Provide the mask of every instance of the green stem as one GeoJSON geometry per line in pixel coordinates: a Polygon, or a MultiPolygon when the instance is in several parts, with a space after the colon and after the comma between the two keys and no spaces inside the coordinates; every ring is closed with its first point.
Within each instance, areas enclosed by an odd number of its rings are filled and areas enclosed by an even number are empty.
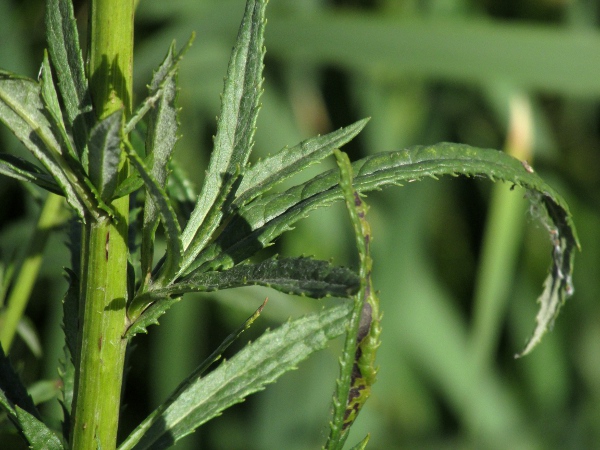
{"type": "MultiPolygon", "coordinates": [[[[79,332],[71,436],[71,449],[96,449],[110,450],[116,447],[126,342],[123,337],[127,324],[126,308],[127,294],[127,261],[128,251],[127,240],[129,200],[127,196],[111,203],[117,215],[115,222],[107,218],[94,221],[90,217],[84,227],[82,240],[80,318],[81,327],[79,332]]],[[[131,110],[133,35],[133,0],[93,0],[91,4],[89,42],[89,62],[90,88],[95,109],[100,119],[122,108],[127,116],[131,110]]],[[[124,156],[119,178],[124,179],[129,171],[124,156]]]]}
{"type": "Polygon", "coordinates": [[[43,252],[52,229],[62,221],[59,216],[59,211],[63,201],[61,197],[50,193],[47,198],[41,211],[33,237],[30,241],[22,264],[16,278],[7,303],[7,307],[0,330],[0,342],[4,351],[8,353],[16,332],[17,328],[27,304],[41,265],[43,257],[43,252]]]}

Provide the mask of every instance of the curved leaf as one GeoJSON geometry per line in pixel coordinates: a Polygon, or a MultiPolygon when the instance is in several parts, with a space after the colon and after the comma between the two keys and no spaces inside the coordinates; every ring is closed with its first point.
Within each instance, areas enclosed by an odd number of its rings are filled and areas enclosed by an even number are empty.
{"type": "Polygon", "coordinates": [[[345,332],[351,304],[344,304],[288,322],[275,330],[264,334],[256,341],[246,347],[203,378],[192,377],[185,381],[176,391],[175,395],[141,423],[119,448],[121,450],[163,449],[168,447],[229,407],[244,400],[248,395],[261,390],[268,384],[273,382],[284,373],[294,368],[312,353],[325,347],[329,341],[345,332]]]}
{"type": "Polygon", "coordinates": [[[21,181],[31,182],[47,190],[56,194],[63,195],[63,191],[59,188],[58,184],[54,181],[53,177],[35,165],[24,159],[8,154],[0,154],[0,174],[6,175],[21,181]]]}
{"type": "MultiPolygon", "coordinates": [[[[395,152],[377,154],[352,163],[354,175],[353,187],[360,192],[378,189],[385,186],[420,180],[424,177],[436,178],[442,175],[483,177],[508,182],[526,189],[531,204],[540,211],[539,217],[548,231],[553,245],[552,266],[542,294],[538,300],[541,306],[535,331],[522,355],[530,351],[550,326],[565,301],[573,292],[571,275],[573,269],[574,249],[579,246],[574,225],[566,202],[526,164],[500,151],[476,148],[459,144],[443,143],[430,146],[418,146],[395,152]]],[[[230,267],[244,260],[271,243],[274,239],[315,208],[326,206],[342,198],[337,170],[331,170],[307,182],[289,189],[285,192],[260,198],[241,208],[237,217],[232,220],[217,241],[200,254],[193,266],[205,271],[230,267]]]]}

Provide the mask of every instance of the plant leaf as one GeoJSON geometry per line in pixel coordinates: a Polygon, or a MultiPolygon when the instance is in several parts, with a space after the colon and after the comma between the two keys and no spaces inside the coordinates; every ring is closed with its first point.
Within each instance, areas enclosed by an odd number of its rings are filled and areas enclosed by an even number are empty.
{"type": "Polygon", "coordinates": [[[272,258],[256,264],[242,264],[221,272],[217,271],[193,273],[183,281],[178,282],[168,287],[149,291],[148,294],[157,298],[173,295],[179,295],[189,292],[206,292],[252,285],[266,286],[288,294],[307,296],[313,298],[322,298],[327,296],[348,297],[358,290],[360,282],[359,277],[350,269],[334,266],[328,262],[305,257],[298,258],[272,258]]]}
{"type": "Polygon", "coordinates": [[[195,38],[195,33],[192,34],[188,41],[177,55],[174,55],[175,46],[175,42],[173,41],[164,60],[154,73],[152,80],[149,86],[149,93],[145,100],[140,104],[128,122],[125,127],[125,134],[129,134],[143,118],[147,112],[151,110],[162,95],[162,90],[166,88],[168,83],[175,77],[178,70],[180,61],[191,46],[195,38]]]}
{"type": "MultiPolygon", "coordinates": [[[[553,245],[552,266],[542,294],[538,300],[541,306],[535,331],[529,342],[534,345],[551,325],[562,305],[573,292],[571,275],[573,269],[574,249],[579,245],[574,225],[567,205],[563,198],[534,172],[516,159],[500,151],[476,148],[460,144],[443,143],[430,146],[418,146],[395,152],[376,154],[353,163],[352,168],[355,175],[353,186],[359,193],[430,177],[436,179],[440,175],[486,177],[494,181],[505,181],[524,188],[533,206],[540,211],[539,217],[548,231],[553,245]]],[[[229,268],[246,259],[271,243],[274,239],[315,208],[326,206],[342,198],[337,171],[331,170],[282,193],[266,195],[241,208],[238,215],[228,225],[219,238],[199,255],[194,265],[203,271],[229,268]]],[[[532,347],[527,344],[525,352],[529,352],[532,347]]]]}
{"type": "Polygon", "coordinates": [[[0,174],[6,175],[21,181],[31,182],[55,194],[64,195],[63,191],[59,187],[51,175],[47,173],[37,166],[24,159],[5,153],[0,153],[0,174]]]}
{"type": "Polygon", "coordinates": [[[62,450],[64,448],[60,440],[45,424],[29,413],[18,406],[15,407],[16,417],[22,427],[24,436],[29,443],[32,450],[62,450]]]}
{"type": "Polygon", "coordinates": [[[124,337],[129,339],[139,333],[147,334],[147,326],[159,325],[158,318],[161,316],[176,303],[182,298],[178,297],[171,298],[167,297],[163,297],[162,299],[157,300],[152,303],[146,302],[144,304],[145,308],[138,316],[127,330],[124,337]]]}
{"type": "Polygon", "coordinates": [[[300,172],[310,165],[318,162],[331,154],[334,148],[339,148],[354,138],[364,127],[369,119],[363,119],[349,126],[325,135],[311,138],[306,140],[291,148],[285,148],[274,155],[258,162],[246,171],[236,192],[236,198],[232,205],[239,206],[247,203],[291,176],[300,172]]]}
{"type": "Polygon", "coordinates": [[[203,378],[193,376],[189,378],[177,389],[176,394],[160,407],[160,414],[151,414],[125,441],[118,450],[162,449],[171,445],[232,405],[240,402],[249,395],[263,389],[265,385],[273,382],[284,373],[295,368],[297,364],[314,352],[325,347],[329,341],[345,331],[351,304],[343,304],[287,323],[275,330],[264,334],[255,342],[247,346],[241,351],[203,378]]]}
{"type": "Polygon", "coordinates": [[[218,226],[223,215],[221,205],[226,202],[227,195],[240,173],[245,167],[253,145],[253,140],[259,107],[259,98],[262,91],[262,75],[264,52],[265,0],[251,0],[246,3],[246,8],[229,64],[222,97],[221,113],[217,125],[214,148],[200,195],[182,236],[187,261],[191,261],[205,245],[214,231],[218,226]],[[205,224],[199,232],[201,226],[207,217],[210,217],[210,223],[205,224]]]}
{"type": "Polygon", "coordinates": [[[129,158],[138,171],[145,184],[147,190],[158,209],[161,220],[163,223],[167,240],[167,246],[165,262],[162,268],[164,277],[168,277],[178,272],[181,262],[182,254],[181,229],[166,192],[153,176],[149,172],[144,162],[130,145],[126,141],[126,151],[129,158]]]}
{"type": "MultiPolygon", "coordinates": [[[[210,354],[193,372],[173,393],[169,398],[176,398],[181,392],[187,388],[190,380],[196,379],[200,378],[205,371],[215,362],[219,360],[226,349],[245,331],[250,327],[259,316],[266,304],[268,299],[266,299],[253,314],[236,330],[225,338],[215,351],[210,354]]],[[[145,432],[144,428],[140,426],[129,436],[123,446],[130,448],[138,442],[145,432]]],[[[169,400],[160,406],[148,417],[147,421],[151,423],[154,417],[160,416],[166,410],[169,405],[169,400]]]]}
{"type": "Polygon", "coordinates": [[[80,186],[75,176],[62,156],[61,148],[44,113],[44,107],[39,85],[34,81],[24,77],[20,77],[4,72],[0,72],[0,119],[45,167],[54,178],[66,197],[69,203],[83,220],[86,208],[76,193],[76,187],[80,195],[84,189],[80,186]]]}
{"type": "MultiPolygon", "coordinates": [[[[165,189],[168,175],[168,167],[177,139],[178,120],[175,102],[177,93],[175,73],[164,81],[162,89],[160,89],[158,99],[150,115],[146,140],[147,162],[149,159],[150,174],[154,178],[161,188],[165,189]]],[[[158,209],[151,196],[147,194],[144,205],[141,252],[142,283],[150,274],[153,262],[155,233],[159,219],[158,209]]],[[[157,80],[153,80],[151,87],[152,91],[157,80]]],[[[168,53],[172,57],[173,46],[168,53]]]]}
{"type": "Polygon", "coordinates": [[[76,147],[82,157],[88,138],[88,134],[93,124],[92,104],[84,68],[83,60],[73,8],[72,0],[47,0],[45,13],[47,41],[51,58],[58,77],[58,85],[65,108],[68,124],[72,128],[76,147]]]}
{"type": "Polygon", "coordinates": [[[89,160],[89,177],[91,182],[97,190],[100,197],[103,201],[109,201],[117,185],[118,172],[121,154],[121,133],[123,112],[118,110],[108,116],[93,127],[90,134],[90,139],[88,144],[89,160]]]}

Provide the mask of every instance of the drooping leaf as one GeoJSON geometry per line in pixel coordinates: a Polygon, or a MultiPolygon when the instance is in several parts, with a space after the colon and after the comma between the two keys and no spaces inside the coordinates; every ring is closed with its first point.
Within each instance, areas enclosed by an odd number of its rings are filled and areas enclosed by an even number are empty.
{"type": "Polygon", "coordinates": [[[32,450],[63,450],[64,448],[59,438],[41,421],[17,405],[15,407],[16,417],[22,427],[23,433],[29,444],[32,450]]]}
{"type": "Polygon", "coordinates": [[[233,206],[242,206],[291,176],[301,171],[310,165],[318,162],[330,154],[334,148],[339,148],[354,138],[364,127],[369,119],[363,119],[349,126],[323,136],[319,136],[308,139],[291,148],[285,148],[274,155],[258,162],[246,171],[236,192],[236,198],[233,206]]]}
{"type": "Polygon", "coordinates": [[[88,139],[88,134],[93,124],[94,119],[92,111],[92,104],[84,68],[83,60],[73,8],[72,0],[47,0],[45,13],[47,41],[51,59],[58,77],[58,85],[65,108],[68,123],[72,130],[76,146],[81,157],[88,139]]]}
{"type": "Polygon", "coordinates": [[[10,405],[14,406],[17,405],[36,417],[40,416],[27,390],[20,380],[18,375],[14,370],[8,358],[5,354],[3,349],[0,346],[0,388],[10,405]]]}
{"type": "Polygon", "coordinates": [[[175,395],[140,424],[136,430],[124,441],[119,450],[161,449],[168,447],[232,405],[240,402],[249,395],[260,390],[286,372],[295,368],[297,364],[314,352],[325,347],[330,340],[342,334],[345,330],[351,305],[344,304],[285,323],[276,330],[264,334],[256,341],[248,346],[203,378],[191,377],[178,388],[175,395]]]}
{"type": "Polygon", "coordinates": [[[47,173],[37,166],[24,159],[8,154],[2,153],[4,154],[0,154],[0,174],[6,175],[21,181],[31,182],[47,190],[56,194],[63,195],[62,191],[51,175],[47,173]]]}
{"type": "Polygon", "coordinates": [[[103,201],[109,201],[117,185],[119,164],[121,155],[121,131],[123,114],[121,110],[118,110],[108,116],[94,126],[91,131],[88,147],[89,157],[89,176],[92,183],[98,192],[103,201]]]}
{"type": "Polygon", "coordinates": [[[222,217],[221,207],[238,176],[244,170],[253,145],[253,140],[259,107],[259,99],[262,88],[262,75],[264,52],[265,0],[255,0],[247,2],[245,11],[229,64],[222,97],[221,113],[217,125],[217,131],[214,142],[214,148],[200,195],[182,236],[187,261],[191,261],[206,244],[219,224],[222,217]],[[199,228],[210,217],[210,222],[199,228]]]}
{"type": "Polygon", "coordinates": [[[298,258],[272,258],[256,264],[242,264],[221,272],[217,271],[193,273],[183,281],[178,282],[168,287],[151,291],[147,294],[160,298],[170,295],[178,295],[188,292],[206,292],[227,289],[244,286],[257,285],[266,286],[288,294],[307,296],[313,298],[322,298],[328,296],[347,297],[356,292],[359,286],[359,278],[352,270],[342,267],[336,267],[328,262],[305,257],[298,258]]]}
{"type": "Polygon", "coordinates": [[[24,77],[20,77],[4,72],[0,72],[0,119],[45,167],[59,185],[69,204],[75,209],[82,220],[85,214],[84,200],[92,200],[85,197],[85,187],[81,185],[63,157],[61,148],[49,122],[44,114],[44,107],[39,85],[34,81],[24,77]]]}
{"type": "MultiPolygon", "coordinates": [[[[160,186],[165,190],[168,173],[168,166],[171,159],[177,138],[178,122],[177,111],[175,103],[177,92],[176,73],[164,80],[163,87],[159,92],[159,96],[149,118],[146,142],[146,150],[150,173],[160,186]]],[[[153,262],[155,233],[159,219],[158,209],[151,196],[147,195],[145,200],[142,231],[141,262],[143,282],[146,276],[150,274],[153,262]]],[[[149,88],[154,89],[155,79],[149,88]]],[[[171,47],[169,54],[171,55],[173,47],[171,47]]]]}
{"type": "Polygon", "coordinates": [[[182,248],[181,231],[179,223],[164,189],[151,174],[143,161],[131,146],[127,142],[126,151],[129,158],[138,171],[145,184],[147,190],[158,209],[160,217],[164,227],[167,240],[167,247],[165,261],[161,271],[166,278],[178,272],[181,262],[183,252],[182,248]]]}
{"type": "MultiPolygon", "coordinates": [[[[524,188],[530,201],[545,213],[539,215],[550,235],[554,249],[550,274],[545,284],[546,288],[539,300],[541,307],[537,327],[530,342],[539,342],[539,338],[548,329],[563,303],[573,292],[571,277],[575,247],[579,246],[571,215],[564,199],[532,170],[514,158],[496,150],[481,149],[459,144],[442,143],[430,146],[418,146],[395,152],[377,154],[354,162],[351,167],[355,175],[353,186],[359,193],[430,177],[436,179],[440,175],[483,177],[496,181],[504,181],[524,188]]],[[[228,268],[246,259],[268,245],[277,237],[315,208],[327,206],[343,197],[338,185],[340,175],[333,169],[282,193],[263,196],[241,208],[238,216],[231,221],[219,238],[197,257],[194,267],[204,271],[228,268]]]]}

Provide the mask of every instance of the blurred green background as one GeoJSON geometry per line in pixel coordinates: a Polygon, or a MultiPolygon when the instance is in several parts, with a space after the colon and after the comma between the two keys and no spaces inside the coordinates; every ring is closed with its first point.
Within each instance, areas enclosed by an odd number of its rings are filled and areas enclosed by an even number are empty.
{"type": "MultiPolygon", "coordinates": [[[[352,158],[413,145],[449,141],[508,150],[525,159],[569,201],[584,251],[576,256],[575,290],[553,330],[530,356],[514,360],[534,326],[537,299],[550,263],[551,242],[520,192],[482,180],[450,178],[424,181],[367,195],[373,232],[374,278],[384,313],[378,382],[348,441],[353,444],[370,431],[370,449],[591,449],[600,443],[600,305],[599,301],[600,231],[600,2],[587,0],[271,0],[267,12],[265,89],[256,137],[255,158],[319,133],[325,133],[367,116],[372,118],[365,131],[345,149],[352,158]]],[[[181,136],[175,156],[199,187],[207,163],[227,61],[244,7],[243,0],[141,0],[138,5],[135,66],[135,84],[138,102],[173,37],[181,45],[196,30],[196,42],[182,63],[180,76],[181,136]]],[[[268,296],[268,306],[244,339],[256,338],[264,329],[320,307],[325,302],[289,297],[265,289],[249,288],[208,295],[188,295],[146,336],[136,337],[130,360],[122,432],[124,436],[163,399],[209,352],[268,296]]],[[[340,342],[335,342],[276,383],[228,411],[179,443],[177,449],[317,449],[325,442],[340,342]]],[[[41,343],[41,354],[35,354],[19,338],[10,356],[26,382],[57,379],[57,359],[61,355],[60,302],[66,287],[61,268],[70,264],[63,233],[55,234],[48,245],[44,265],[26,314],[41,343]]],[[[45,45],[42,0],[0,0],[0,68],[36,77],[45,45]]],[[[341,204],[315,213],[278,241],[275,251],[287,255],[307,254],[356,267],[356,257],[348,218],[341,204]]],[[[39,210],[39,194],[11,180],[0,178],[0,258],[4,264],[18,260],[39,210]]],[[[25,155],[24,149],[2,128],[0,150],[25,155]]],[[[81,32],[85,35],[87,2],[75,1],[81,32]]],[[[43,405],[46,416],[58,418],[60,410],[54,400],[43,405]]],[[[311,168],[312,175],[334,165],[329,161],[311,168]]]]}

